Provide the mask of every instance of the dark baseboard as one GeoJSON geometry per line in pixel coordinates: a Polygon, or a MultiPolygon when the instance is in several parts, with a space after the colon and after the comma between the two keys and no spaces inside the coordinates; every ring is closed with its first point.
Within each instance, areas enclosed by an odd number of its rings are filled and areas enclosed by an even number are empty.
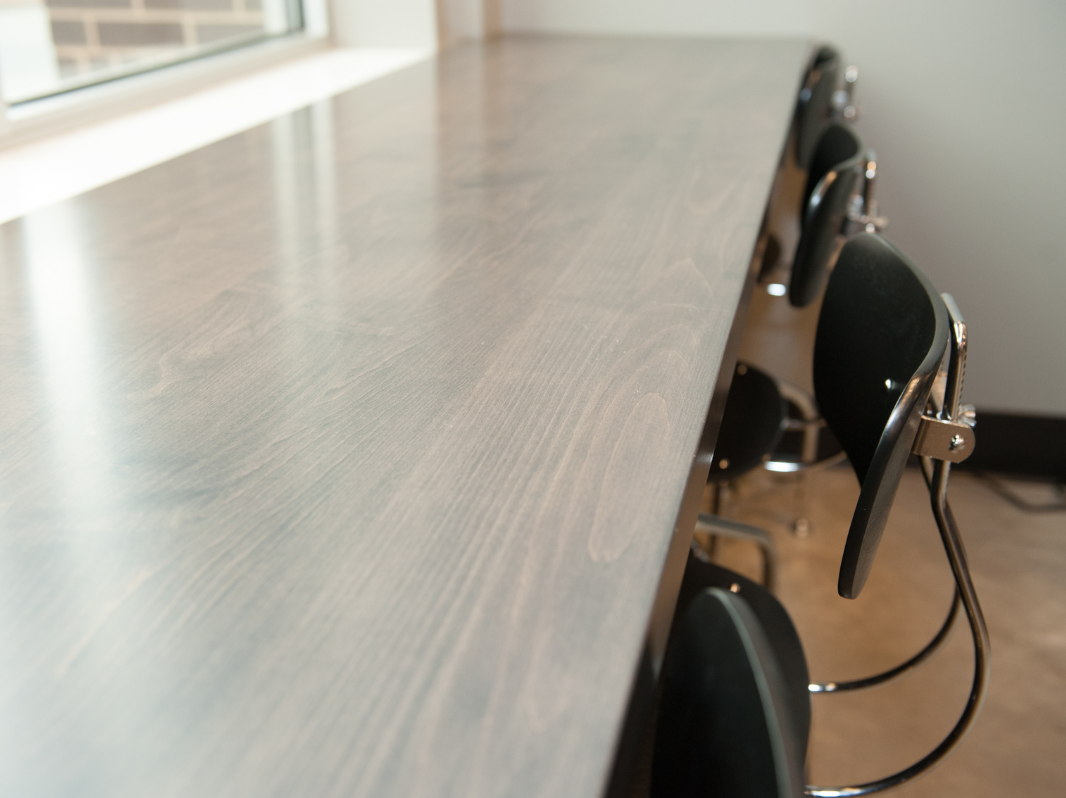
{"type": "Polygon", "coordinates": [[[976,444],[973,454],[957,468],[989,472],[1013,476],[1030,477],[1066,481],[1066,418],[983,411],[977,409],[976,444]]]}

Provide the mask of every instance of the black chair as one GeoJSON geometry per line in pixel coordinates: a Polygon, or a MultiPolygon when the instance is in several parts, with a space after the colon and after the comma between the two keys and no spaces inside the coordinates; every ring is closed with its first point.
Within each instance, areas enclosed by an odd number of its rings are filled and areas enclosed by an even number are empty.
{"type": "MultiPolygon", "coordinates": [[[[807,178],[802,231],[791,266],[787,289],[791,305],[801,307],[811,304],[821,293],[827,276],[843,243],[856,232],[878,232],[888,223],[879,214],[874,192],[877,169],[876,157],[872,150],[864,150],[860,139],[849,126],[833,123],[826,128],[815,152],[807,178]]],[[[775,448],[763,466],[772,472],[798,474],[805,480],[808,472],[833,465],[843,459],[845,453],[826,426],[814,397],[797,386],[779,380],[777,387],[787,402],[786,431],[780,448],[775,448]]],[[[793,522],[793,532],[802,536],[809,532],[810,526],[805,509],[793,522]]],[[[800,489],[806,495],[805,483],[800,489]]],[[[775,284],[783,292],[785,286],[775,284]]]]}
{"type": "MultiPolygon", "coordinates": [[[[920,457],[929,487],[932,509],[956,583],[956,599],[965,609],[974,643],[975,661],[970,697],[955,727],[935,749],[913,765],[897,773],[865,784],[838,788],[806,787],[807,796],[861,795],[899,786],[935,766],[961,740],[979,711],[987,685],[989,640],[961,541],[946,495],[951,462],[959,462],[972,452],[974,437],[960,398],[966,351],[966,326],[950,296],[938,296],[925,276],[897,250],[875,234],[862,234],[845,245],[825,292],[815,345],[814,378],[816,394],[829,426],[845,449],[862,486],[842,559],[837,591],[844,597],[858,597],[868,576],[906,462],[913,452],[920,457]]],[[[796,686],[806,679],[802,648],[784,609],[764,588],[704,561],[694,547],[684,579],[667,656],[653,768],[653,795],[731,795],[728,785],[753,777],[737,748],[752,746],[763,766],[778,768],[774,793],[761,776],[759,795],[778,795],[792,780],[794,761],[766,754],[764,727],[739,717],[777,715],[767,727],[792,732],[793,749],[804,751],[810,692],[830,692],[809,684],[806,695],[796,686]],[[732,703],[712,695],[723,688],[723,666],[716,648],[703,644],[694,627],[705,621],[721,625],[707,595],[722,603],[720,592],[725,582],[752,612],[738,622],[745,630],[754,620],[767,642],[746,647],[753,672],[780,687],[743,693],[732,703]],[[717,775],[698,765],[700,751],[725,767],[739,769],[729,776],[717,775]],[[722,740],[713,730],[735,728],[737,738],[722,740]],[[725,746],[712,753],[711,744],[725,746]]],[[[860,686],[876,685],[916,665],[938,644],[936,639],[916,657],[860,686]]]]}
{"type": "Polygon", "coordinates": [[[659,710],[662,722],[655,743],[650,795],[674,798],[706,798],[711,795],[735,798],[797,798],[803,794],[805,743],[805,729],[791,716],[787,685],[767,636],[748,603],[727,589],[709,588],[695,597],[681,621],[662,675],[663,689],[659,710]]]}
{"type": "MultiPolygon", "coordinates": [[[[778,389],[788,404],[788,416],[781,446],[764,465],[769,470],[781,473],[796,473],[833,465],[842,459],[843,451],[826,426],[812,395],[799,387],[779,380],[778,389]]],[[[815,223],[801,242],[802,254],[796,258],[797,265],[791,276],[790,295],[794,304],[813,300],[818,294],[832,262],[838,244],[827,231],[832,230],[841,214],[838,206],[830,215],[829,208],[833,203],[829,202],[822,209],[822,222],[815,223]]],[[[861,193],[855,191],[847,204],[846,217],[843,221],[841,242],[857,232],[880,232],[888,222],[879,215],[875,192],[877,165],[876,156],[872,150],[866,150],[864,160],[861,193]]],[[[852,157],[857,148],[846,136],[833,135],[838,138],[837,167],[852,157]]],[[[800,533],[801,522],[806,525],[805,519],[798,519],[795,525],[800,533]]]]}
{"type": "MultiPolygon", "coordinates": [[[[881,228],[885,221],[877,216],[873,196],[876,162],[872,152],[864,151],[861,140],[850,127],[834,123],[825,129],[812,158],[804,198],[802,231],[791,267],[788,292],[790,303],[796,307],[806,307],[819,296],[842,243],[856,225],[871,232],[881,228]],[[863,190],[858,190],[861,178],[863,190]]],[[[777,386],[788,401],[787,430],[800,439],[794,454],[775,452],[765,466],[772,471],[796,473],[833,464],[841,459],[842,451],[830,434],[825,434],[825,422],[812,396],[796,386],[781,383],[777,386]]],[[[797,531],[806,531],[808,525],[804,517],[794,523],[797,531]]]]}
{"type": "Polygon", "coordinates": [[[831,46],[822,46],[816,53],[806,74],[798,96],[795,118],[793,125],[795,133],[795,162],[802,169],[806,169],[823,130],[832,117],[834,96],[840,79],[841,63],[839,53],[831,46]]]}
{"type": "Polygon", "coordinates": [[[713,501],[710,513],[699,513],[696,531],[714,541],[720,536],[752,542],[760,548],[763,558],[763,582],[769,589],[773,588],[776,569],[776,549],[768,532],[764,529],[720,516],[720,492],[723,484],[761,465],[780,440],[785,429],[785,402],[775,381],[763,372],[740,363],[735,368],[718,437],[710,463],[708,482],[713,487],[713,501]]]}
{"type": "Polygon", "coordinates": [[[811,717],[808,668],[801,640],[787,612],[778,600],[763,586],[735,572],[708,561],[698,547],[691,547],[678,597],[676,618],[681,618],[699,594],[710,587],[726,590],[744,599],[754,613],[766,635],[785,686],[784,701],[787,705],[789,714],[796,724],[795,735],[801,754],[806,755],[811,717]]]}
{"type": "Polygon", "coordinates": [[[846,232],[846,221],[859,178],[865,171],[864,149],[860,137],[849,127],[835,122],[825,130],[819,140],[812,159],[803,198],[801,234],[792,263],[789,284],[789,301],[795,307],[805,307],[819,295],[838,249],[838,243],[846,232]]]}
{"type": "MultiPolygon", "coordinates": [[[[764,529],[720,518],[718,502],[721,485],[767,462],[781,470],[780,462],[790,471],[812,466],[813,461],[808,453],[795,460],[773,459],[771,455],[787,428],[798,429],[805,437],[803,453],[810,450],[806,438],[814,438],[815,458],[822,421],[814,402],[800,389],[782,384],[755,367],[742,363],[737,366],[721,424],[709,477],[714,487],[714,504],[711,514],[701,515],[697,531],[715,540],[719,536],[745,539],[756,543],[763,552],[766,585],[771,587],[776,556],[771,538],[764,529]],[[792,406],[798,409],[791,417],[782,391],[787,391],[792,406]]],[[[808,304],[821,290],[834,258],[862,164],[863,146],[857,135],[847,126],[832,123],[822,134],[812,160],[807,182],[807,199],[803,230],[792,266],[790,300],[794,304],[808,304]]]]}
{"type": "MultiPolygon", "coordinates": [[[[790,135],[791,146],[785,150],[791,156],[783,159],[777,174],[770,204],[771,209],[780,204],[777,198],[788,175],[798,172],[800,176],[809,174],[815,167],[814,160],[822,138],[831,125],[854,120],[858,112],[852,97],[859,72],[854,65],[842,70],[840,56],[831,46],[823,46],[815,52],[800,89],[790,135]]],[[[764,283],[779,263],[782,250],[777,237],[767,231],[760,280],[764,283]]],[[[809,183],[802,197],[797,223],[802,229],[806,203],[816,180],[809,183]]]]}
{"type": "MultiPolygon", "coordinates": [[[[840,71],[840,57],[836,50],[829,46],[822,46],[814,54],[802,81],[798,95],[786,155],[779,167],[771,195],[776,197],[787,174],[795,170],[805,172],[823,129],[833,117],[833,102],[840,71]]],[[[765,267],[776,263],[780,255],[780,247],[776,238],[771,235],[767,237],[765,267]]]]}
{"type": "Polygon", "coordinates": [[[759,282],[780,287],[778,274],[787,266],[789,273],[786,279],[790,303],[797,307],[805,307],[818,296],[842,238],[857,229],[876,232],[884,226],[885,220],[877,215],[872,196],[876,174],[876,159],[872,151],[865,150],[862,140],[849,125],[833,122],[826,126],[816,144],[808,168],[798,210],[800,235],[791,263],[782,264],[780,246],[773,234],[768,234],[760,266],[759,282]]]}

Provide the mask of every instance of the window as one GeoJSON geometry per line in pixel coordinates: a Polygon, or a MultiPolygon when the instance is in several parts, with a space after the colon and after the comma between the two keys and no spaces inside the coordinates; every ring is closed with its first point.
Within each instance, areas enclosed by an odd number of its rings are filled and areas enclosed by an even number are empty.
{"type": "Polygon", "coordinates": [[[305,25],[299,0],[0,0],[0,107],[37,99],[93,84],[300,31],[305,25]]]}

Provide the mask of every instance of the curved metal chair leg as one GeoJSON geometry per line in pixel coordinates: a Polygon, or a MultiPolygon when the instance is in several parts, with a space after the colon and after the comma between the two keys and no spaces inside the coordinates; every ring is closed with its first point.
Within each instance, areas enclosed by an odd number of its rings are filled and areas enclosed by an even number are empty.
{"type": "MultiPolygon", "coordinates": [[[[903,663],[875,675],[859,679],[844,681],[812,682],[808,688],[811,693],[835,693],[870,688],[892,680],[923,663],[948,639],[952,627],[957,616],[961,601],[960,591],[956,588],[947,617],[935,635],[919,652],[903,663]]],[[[933,477],[930,463],[923,459],[922,464],[923,475],[929,490],[933,491],[933,477]]]]}
{"type": "Polygon", "coordinates": [[[916,654],[901,664],[875,675],[854,680],[821,682],[812,682],[808,688],[810,693],[835,693],[870,688],[890,681],[921,664],[931,656],[948,637],[957,615],[961,600],[957,588],[946,619],[934,637],[916,654]]]}
{"type": "Polygon", "coordinates": [[[990,643],[984,619],[971,578],[960,534],[946,497],[950,462],[936,461],[933,466],[933,489],[931,498],[934,514],[953,573],[959,594],[969,622],[974,645],[974,677],[969,697],[960,718],[950,732],[936,748],[920,760],[904,770],[878,780],[859,785],[843,787],[821,787],[809,785],[805,791],[806,795],[822,798],[836,798],[863,795],[894,788],[923,774],[941,761],[964,737],[982,705],[985,696],[989,674],[989,658],[990,643]]]}
{"type": "Polygon", "coordinates": [[[776,548],[771,537],[767,531],[755,526],[701,512],[698,517],[695,531],[714,536],[720,536],[752,542],[758,546],[763,556],[763,584],[770,592],[774,588],[777,565],[777,557],[776,548]]]}
{"type": "MultiPolygon", "coordinates": [[[[923,472],[927,478],[932,509],[955,580],[957,594],[967,615],[974,646],[974,676],[967,703],[954,727],[935,749],[911,766],[884,778],[858,785],[842,787],[820,787],[808,785],[804,793],[817,798],[835,798],[868,794],[894,788],[927,772],[942,760],[964,737],[977,715],[985,697],[989,676],[990,643],[987,628],[971,577],[961,535],[947,500],[947,492],[951,461],[946,457],[931,456],[920,448],[921,444],[916,441],[914,451],[922,456],[923,472]]],[[[967,336],[965,324],[952,298],[944,294],[952,324],[952,344],[942,406],[936,419],[959,425],[961,417],[960,393],[966,355],[967,336]]]]}

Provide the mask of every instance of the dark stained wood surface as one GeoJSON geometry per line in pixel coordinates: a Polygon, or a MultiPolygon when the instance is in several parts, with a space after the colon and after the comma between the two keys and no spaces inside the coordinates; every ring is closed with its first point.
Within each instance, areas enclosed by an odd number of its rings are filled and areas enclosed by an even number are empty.
{"type": "Polygon", "coordinates": [[[787,126],[807,46],[803,42],[516,38],[484,47],[465,47],[0,228],[0,794],[16,796],[552,796],[593,796],[602,790],[676,519],[787,126]]]}

